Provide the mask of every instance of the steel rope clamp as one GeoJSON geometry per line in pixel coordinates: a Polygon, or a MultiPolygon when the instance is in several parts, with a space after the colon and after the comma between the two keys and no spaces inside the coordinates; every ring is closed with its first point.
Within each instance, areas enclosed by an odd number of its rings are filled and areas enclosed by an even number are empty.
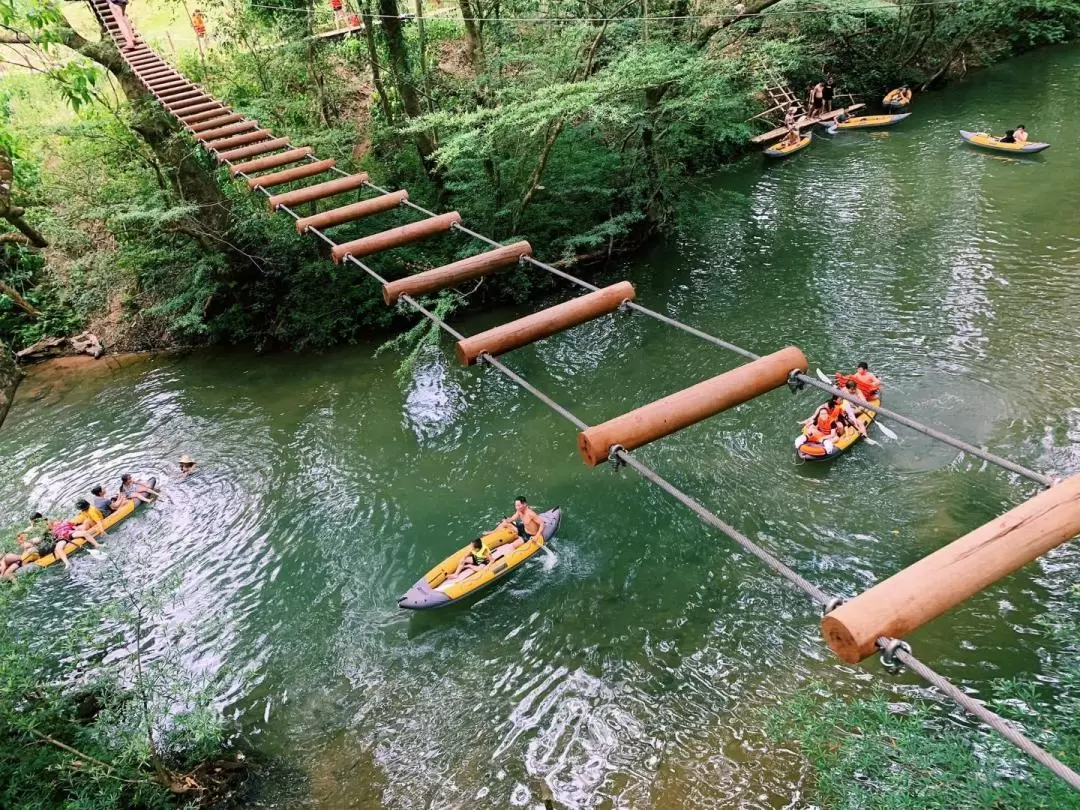
{"type": "Polygon", "coordinates": [[[625,448],[619,444],[613,444],[609,449],[607,461],[616,469],[626,465],[626,462],[618,454],[625,452],[625,448]]]}
{"type": "Polygon", "coordinates": [[[908,654],[912,654],[912,648],[908,643],[900,639],[893,639],[889,640],[882,650],[880,657],[881,664],[889,671],[895,673],[903,668],[903,663],[896,658],[896,653],[901,650],[908,654]]]}
{"type": "Polygon", "coordinates": [[[842,597],[832,597],[822,605],[821,613],[822,617],[827,615],[843,605],[847,601],[842,597]]]}
{"type": "Polygon", "coordinates": [[[790,371],[787,378],[787,384],[793,395],[804,388],[805,384],[798,376],[801,373],[798,367],[790,371]]]}

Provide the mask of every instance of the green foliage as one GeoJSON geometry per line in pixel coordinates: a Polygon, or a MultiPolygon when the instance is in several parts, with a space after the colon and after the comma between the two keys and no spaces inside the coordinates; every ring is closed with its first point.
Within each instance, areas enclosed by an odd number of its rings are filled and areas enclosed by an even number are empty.
{"type": "MultiPolygon", "coordinates": [[[[948,707],[905,696],[900,698],[878,685],[867,698],[846,698],[824,683],[816,683],[800,691],[769,718],[769,731],[776,739],[795,740],[813,768],[812,799],[820,805],[838,810],[879,808],[893,810],[963,810],[970,808],[1078,808],[1080,799],[1073,790],[996,735],[959,727],[947,714],[948,707]]],[[[1048,659],[1038,683],[1024,677],[994,682],[992,708],[1024,729],[1036,742],[1075,768],[1080,761],[1080,595],[1074,588],[1071,600],[1041,620],[1047,634],[1048,659]]]]}
{"type": "MultiPolygon", "coordinates": [[[[404,356],[395,373],[395,377],[402,383],[411,376],[417,362],[429,347],[437,345],[441,334],[440,327],[428,319],[424,318],[419,320],[409,329],[382,344],[376,352],[376,356],[389,352],[403,352],[404,356]]],[[[433,299],[425,299],[418,302],[438,318],[445,321],[452,313],[464,305],[464,299],[458,295],[441,292],[433,299]]],[[[410,312],[415,311],[403,302],[401,306],[403,310],[410,312]]]]}
{"type": "Polygon", "coordinates": [[[188,797],[171,789],[177,770],[187,770],[222,752],[225,728],[205,686],[193,682],[169,648],[163,620],[167,591],[146,589],[131,580],[114,563],[111,572],[116,600],[85,610],[73,621],[49,622],[49,633],[41,633],[42,626],[28,621],[20,603],[26,589],[43,586],[28,575],[0,588],[0,717],[0,746],[6,755],[0,758],[0,806],[28,810],[62,808],[126,808],[154,810],[188,805],[188,797]],[[167,651],[148,661],[141,650],[156,647],[167,651]]]}

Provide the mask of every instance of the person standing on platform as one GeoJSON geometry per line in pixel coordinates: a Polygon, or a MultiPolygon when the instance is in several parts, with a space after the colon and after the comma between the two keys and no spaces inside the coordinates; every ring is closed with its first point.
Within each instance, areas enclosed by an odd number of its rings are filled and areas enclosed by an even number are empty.
{"type": "Polygon", "coordinates": [[[807,115],[811,118],[817,117],[821,112],[823,108],[823,99],[825,84],[819,81],[811,89],[809,95],[807,109],[807,115]]]}
{"type": "Polygon", "coordinates": [[[822,93],[822,107],[824,113],[832,112],[835,93],[835,81],[834,77],[830,75],[825,82],[822,93]]]}
{"type": "Polygon", "coordinates": [[[126,8],[128,4],[128,0],[108,0],[111,13],[118,26],[125,41],[123,50],[131,50],[136,47],[135,36],[131,25],[126,15],[126,8]]]}

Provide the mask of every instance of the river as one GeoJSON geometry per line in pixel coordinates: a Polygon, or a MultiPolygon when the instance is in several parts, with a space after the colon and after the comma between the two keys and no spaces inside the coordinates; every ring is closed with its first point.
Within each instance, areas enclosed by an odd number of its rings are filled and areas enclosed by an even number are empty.
{"type": "MultiPolygon", "coordinates": [[[[875,660],[857,668],[840,664],[825,650],[812,605],[632,471],[582,465],[571,425],[489,370],[460,368],[446,342],[424,354],[407,381],[393,378],[398,359],[362,344],[315,356],[211,352],[120,365],[104,360],[93,374],[35,376],[25,383],[0,434],[0,507],[14,525],[36,508],[62,509],[93,484],[129,471],[164,479],[163,501],[111,533],[134,577],[177,586],[167,614],[185,667],[208,680],[249,743],[283,765],[258,801],[266,807],[538,808],[541,779],[568,808],[773,808],[803,806],[808,774],[798,753],[764,735],[761,713],[814,676],[863,695],[873,679],[909,690],[912,676],[889,677],[875,660]],[[394,602],[433,562],[508,511],[520,491],[539,507],[561,503],[566,515],[551,558],[538,559],[471,604],[421,616],[400,611],[394,602]],[[200,460],[199,474],[177,482],[174,461],[183,452],[200,460]]],[[[1073,148],[1080,125],[1080,48],[1047,50],[992,69],[917,100],[912,118],[891,131],[820,136],[806,152],[778,164],[756,157],[692,186],[677,235],[605,274],[602,281],[633,280],[641,302],[760,353],[794,343],[827,372],[866,360],[886,382],[886,404],[1044,472],[1080,473],[1080,410],[1075,390],[1080,340],[1080,154],[1073,148]],[[1019,123],[1055,146],[1039,157],[1017,160],[975,151],[957,137],[958,128],[1002,130],[1019,123]]],[[[781,389],[639,451],[646,462],[827,590],[850,596],[1034,494],[1039,487],[899,427],[900,441],[860,446],[828,466],[795,465],[790,448],[797,425],[820,396],[781,389]]],[[[506,356],[507,363],[584,420],[593,424],[736,365],[737,358],[640,316],[615,314],[506,356]]],[[[976,597],[911,637],[918,655],[979,695],[995,676],[1038,677],[1044,637],[1035,620],[1076,577],[1080,551],[1067,545],[976,597]]],[[[71,572],[43,572],[27,599],[30,612],[103,601],[102,562],[80,554],[71,572]]],[[[454,324],[468,334],[516,314],[508,311],[459,318],[454,324]]]]}

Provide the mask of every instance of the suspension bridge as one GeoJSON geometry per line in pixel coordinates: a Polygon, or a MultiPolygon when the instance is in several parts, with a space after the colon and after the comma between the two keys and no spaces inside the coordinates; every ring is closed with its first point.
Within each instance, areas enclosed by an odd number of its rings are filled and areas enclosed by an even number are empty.
{"type": "MultiPolygon", "coordinates": [[[[702,521],[731,539],[821,607],[823,639],[841,660],[855,664],[880,651],[885,664],[905,666],[1079,792],[1080,776],[1012,725],[918,659],[903,638],[991,584],[1080,533],[1080,474],[1062,482],[881,406],[868,405],[812,375],[803,352],[793,345],[762,356],[640,304],[629,280],[601,288],[534,257],[528,241],[504,245],[465,226],[457,212],[435,213],[410,200],[407,190],[388,190],[371,183],[367,174],[344,172],[330,159],[319,159],[309,146],[297,146],[202,90],[137,38],[135,48],[120,52],[129,68],[147,90],[209,155],[255,193],[266,195],[270,210],[293,218],[298,235],[310,234],[327,245],[332,262],[355,266],[380,284],[386,305],[403,304],[428,319],[455,341],[457,356],[464,365],[478,364],[501,374],[575,426],[582,460],[592,467],[607,461],[631,469],[694,512],[702,521]],[[808,386],[849,400],[884,417],[1039,484],[1043,490],[1015,508],[849,600],[825,592],[638,459],[633,450],[785,385],[795,391],[808,386]],[[654,319],[748,361],[737,368],[596,425],[588,425],[499,360],[498,356],[617,310],[654,319]],[[464,336],[414,297],[449,288],[519,264],[547,272],[586,292],[578,297],[474,335],[464,336]],[[482,243],[487,250],[471,257],[396,280],[387,280],[363,261],[364,257],[420,240],[459,234],[482,243]],[[424,218],[341,243],[325,231],[394,209],[418,212],[424,218]],[[314,210],[320,202],[346,193],[366,191],[375,195],[321,211],[314,210]],[[310,204],[313,213],[302,215],[295,208],[310,204]]],[[[102,29],[119,48],[123,38],[107,0],[89,0],[102,29]]]]}

